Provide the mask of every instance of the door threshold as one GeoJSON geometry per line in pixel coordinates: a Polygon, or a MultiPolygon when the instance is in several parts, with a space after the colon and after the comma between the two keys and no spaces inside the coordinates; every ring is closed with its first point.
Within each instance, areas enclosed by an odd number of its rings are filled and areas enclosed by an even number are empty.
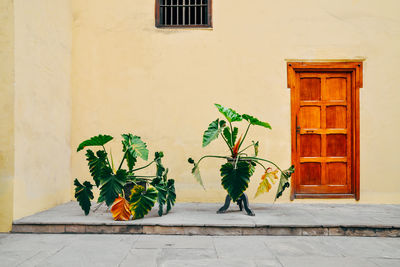
{"type": "Polygon", "coordinates": [[[355,199],[357,195],[353,194],[295,194],[293,199],[291,200],[298,199],[330,199],[334,198],[341,199],[355,199]]]}

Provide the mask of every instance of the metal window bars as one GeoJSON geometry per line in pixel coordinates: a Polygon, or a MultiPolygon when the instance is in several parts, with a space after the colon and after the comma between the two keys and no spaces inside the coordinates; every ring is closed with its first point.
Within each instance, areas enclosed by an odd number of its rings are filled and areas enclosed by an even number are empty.
{"type": "Polygon", "coordinates": [[[209,5],[212,0],[159,0],[158,21],[158,25],[161,26],[202,26],[210,26],[209,9],[209,5]]]}

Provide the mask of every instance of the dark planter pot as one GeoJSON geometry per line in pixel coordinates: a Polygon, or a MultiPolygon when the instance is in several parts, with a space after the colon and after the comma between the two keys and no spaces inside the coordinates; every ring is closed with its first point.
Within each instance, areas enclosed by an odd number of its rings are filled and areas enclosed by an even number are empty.
{"type": "MultiPolygon", "coordinates": [[[[135,184],[133,182],[130,182],[126,183],[123,189],[124,191],[125,199],[129,201],[129,198],[131,194],[131,190],[132,190],[135,184]]],[[[141,185],[142,186],[146,189],[147,189],[147,184],[144,182],[138,182],[137,185],[141,185]]]]}

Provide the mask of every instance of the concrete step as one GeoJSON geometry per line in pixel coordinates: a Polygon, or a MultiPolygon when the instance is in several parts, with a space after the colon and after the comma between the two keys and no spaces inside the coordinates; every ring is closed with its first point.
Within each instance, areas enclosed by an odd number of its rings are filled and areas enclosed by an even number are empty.
{"type": "Polygon", "coordinates": [[[239,211],[237,205],[232,205],[226,214],[215,214],[221,204],[205,203],[178,203],[169,214],[161,217],[157,216],[157,206],[144,219],[124,222],[113,221],[112,216],[104,205],[94,204],[90,214],[85,216],[76,202],[70,202],[51,209],[14,221],[12,232],[17,233],[60,233],[149,234],[182,235],[286,235],[293,236],[345,236],[400,237],[400,205],[366,205],[344,204],[252,204],[251,207],[255,213],[254,217],[248,216],[243,212],[239,211]]]}

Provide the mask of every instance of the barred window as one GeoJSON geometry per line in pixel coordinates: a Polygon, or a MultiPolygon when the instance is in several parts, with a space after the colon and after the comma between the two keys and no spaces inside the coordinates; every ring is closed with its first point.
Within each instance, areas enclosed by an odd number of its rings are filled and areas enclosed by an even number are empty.
{"type": "Polygon", "coordinates": [[[211,4],[212,0],[156,0],[156,27],[212,27],[211,13],[211,4]]]}

